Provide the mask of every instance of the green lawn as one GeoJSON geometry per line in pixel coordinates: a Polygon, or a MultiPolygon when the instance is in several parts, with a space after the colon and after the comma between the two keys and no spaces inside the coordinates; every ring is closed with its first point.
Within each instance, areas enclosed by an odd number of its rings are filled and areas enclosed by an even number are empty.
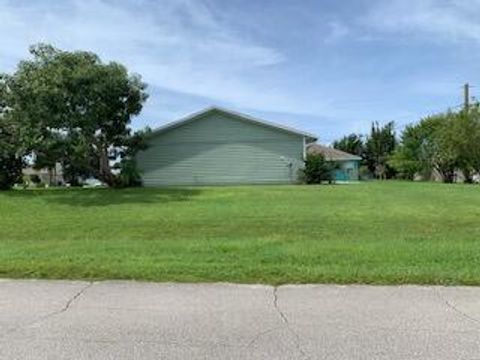
{"type": "Polygon", "coordinates": [[[471,185],[448,185],[427,183],[374,182],[352,185],[314,186],[267,186],[170,189],[87,190],[83,189],[15,191],[0,194],[0,277],[119,279],[135,279],[161,281],[229,281],[247,283],[378,283],[480,284],[480,187],[471,185]]]}

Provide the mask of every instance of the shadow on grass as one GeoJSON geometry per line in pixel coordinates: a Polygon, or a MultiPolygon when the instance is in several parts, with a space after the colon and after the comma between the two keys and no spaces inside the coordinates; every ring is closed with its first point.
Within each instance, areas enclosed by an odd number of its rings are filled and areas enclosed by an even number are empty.
{"type": "Polygon", "coordinates": [[[72,189],[49,189],[21,190],[9,191],[3,194],[8,196],[29,199],[40,199],[46,202],[56,203],[64,205],[87,207],[129,204],[148,204],[187,201],[203,192],[199,189],[181,188],[155,189],[140,188],[120,189],[72,189]]]}

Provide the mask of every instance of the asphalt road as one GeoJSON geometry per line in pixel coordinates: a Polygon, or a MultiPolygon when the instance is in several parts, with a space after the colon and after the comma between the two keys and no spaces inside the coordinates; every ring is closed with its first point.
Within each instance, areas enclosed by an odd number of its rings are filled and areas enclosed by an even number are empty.
{"type": "Polygon", "coordinates": [[[223,359],[480,359],[480,288],[403,286],[397,287],[349,286],[280,286],[215,284],[193,285],[139,283],[135,282],[89,282],[0,280],[0,359],[77,359],[223,359]]]}

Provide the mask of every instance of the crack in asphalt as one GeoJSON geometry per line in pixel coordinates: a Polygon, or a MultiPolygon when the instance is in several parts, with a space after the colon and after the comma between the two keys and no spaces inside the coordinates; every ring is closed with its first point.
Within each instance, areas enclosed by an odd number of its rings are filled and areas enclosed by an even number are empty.
{"type": "Polygon", "coordinates": [[[5,332],[3,335],[9,335],[23,328],[38,324],[50,318],[66,312],[77,299],[84,294],[87,289],[93,286],[94,282],[90,282],[75,293],[72,297],[68,299],[66,303],[61,309],[51,312],[36,319],[28,323],[20,325],[5,332]]]}
{"type": "Polygon", "coordinates": [[[302,356],[302,357],[306,359],[310,359],[311,357],[302,349],[300,344],[301,340],[300,336],[293,330],[288,319],[286,315],[281,309],[279,306],[278,301],[279,300],[278,293],[278,288],[276,285],[273,289],[273,305],[276,311],[279,315],[282,321],[285,325],[288,331],[292,334],[296,341],[295,340],[296,347],[299,352],[302,356]]]}
{"type": "Polygon", "coordinates": [[[444,297],[442,295],[438,289],[437,288],[433,288],[433,290],[436,295],[448,308],[452,309],[455,313],[461,317],[477,324],[480,324],[480,319],[478,319],[468,314],[461,310],[455,305],[449,301],[444,297]]]}
{"type": "Polygon", "coordinates": [[[58,310],[52,312],[43,316],[36,320],[26,325],[27,326],[35,325],[48,319],[55,316],[59,315],[68,311],[71,306],[78,298],[84,294],[86,290],[93,286],[94,282],[89,282],[89,283],[78,291],[66,302],[65,306],[58,310]]]}
{"type": "Polygon", "coordinates": [[[62,313],[66,312],[70,307],[78,298],[84,294],[86,290],[90,288],[94,284],[93,282],[89,282],[88,284],[81,289],[76,293],[75,292],[74,296],[69,299],[63,308],[59,310],[46,315],[45,316],[41,321],[42,321],[47,318],[55,316],[62,313]]]}

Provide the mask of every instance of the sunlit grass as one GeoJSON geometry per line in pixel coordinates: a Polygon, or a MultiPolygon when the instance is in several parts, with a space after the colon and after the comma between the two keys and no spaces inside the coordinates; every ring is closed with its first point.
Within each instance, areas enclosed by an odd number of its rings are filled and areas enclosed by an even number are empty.
{"type": "Polygon", "coordinates": [[[133,279],[163,281],[219,281],[275,283],[333,282],[338,283],[401,283],[480,284],[480,186],[422,183],[378,182],[349,185],[319,186],[265,186],[168,189],[86,190],[82,189],[18,191],[0,193],[0,277],[64,278],[75,279],[133,279]]]}

